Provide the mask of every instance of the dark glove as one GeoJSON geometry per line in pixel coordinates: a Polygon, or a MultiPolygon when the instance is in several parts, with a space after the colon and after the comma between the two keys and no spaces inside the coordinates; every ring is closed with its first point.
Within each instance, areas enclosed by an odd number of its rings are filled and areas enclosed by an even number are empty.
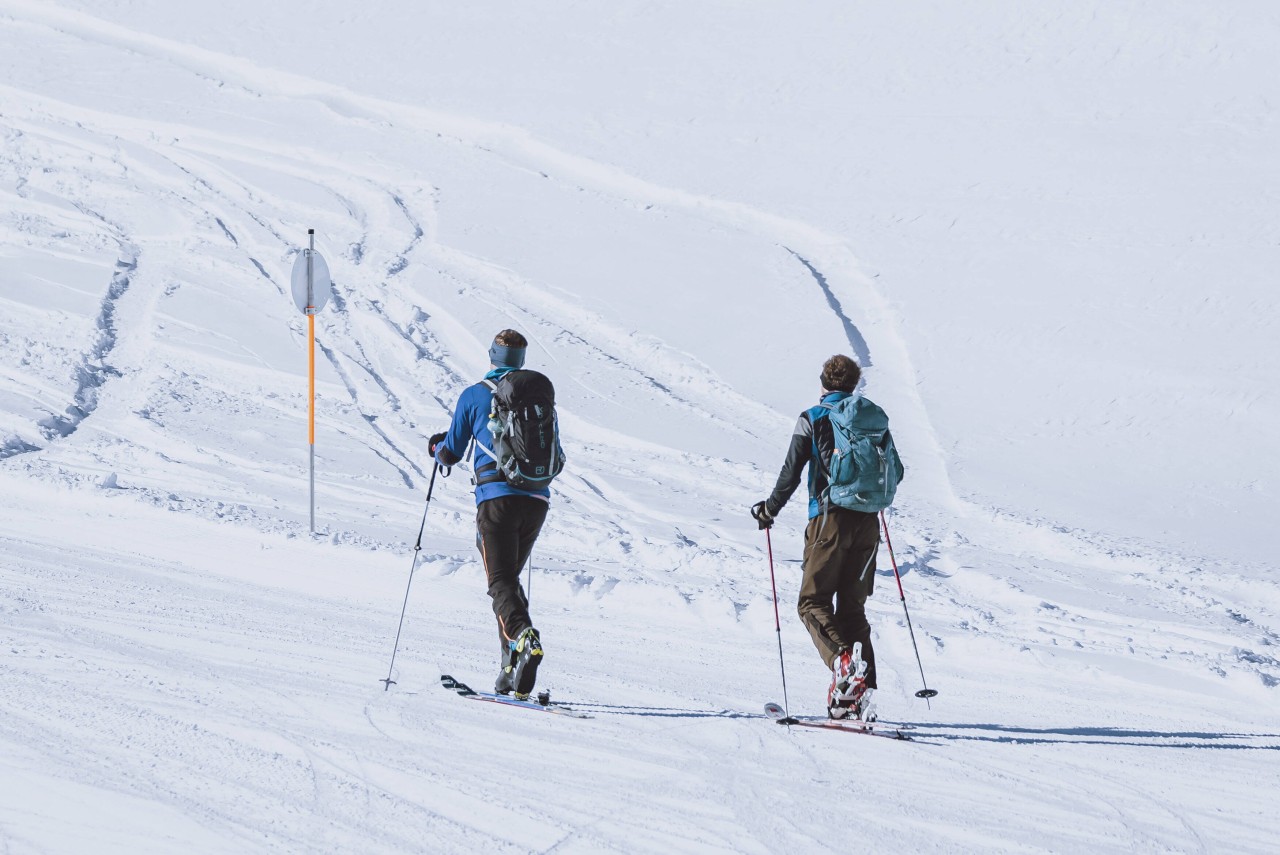
{"type": "Polygon", "coordinates": [[[433,459],[436,455],[437,446],[445,439],[447,432],[440,432],[430,437],[428,446],[429,454],[433,459]]]}
{"type": "Polygon", "coordinates": [[[751,507],[751,513],[758,523],[759,530],[769,529],[774,522],[774,516],[769,511],[765,501],[761,501],[751,507]]]}

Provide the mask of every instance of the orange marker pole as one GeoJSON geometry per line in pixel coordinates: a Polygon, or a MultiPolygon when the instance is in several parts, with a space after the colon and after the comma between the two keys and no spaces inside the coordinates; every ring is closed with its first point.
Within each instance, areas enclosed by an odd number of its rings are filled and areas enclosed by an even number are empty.
{"type": "Polygon", "coordinates": [[[309,444],[314,447],[315,443],[315,314],[308,314],[309,328],[309,444]]]}
{"type": "Polygon", "coordinates": [[[316,419],[316,315],[324,307],[332,293],[332,282],[327,264],[324,259],[315,249],[315,229],[308,229],[309,245],[296,255],[290,275],[290,291],[296,308],[307,316],[308,400],[308,439],[310,463],[310,528],[312,535],[316,533],[315,467],[316,419]]]}

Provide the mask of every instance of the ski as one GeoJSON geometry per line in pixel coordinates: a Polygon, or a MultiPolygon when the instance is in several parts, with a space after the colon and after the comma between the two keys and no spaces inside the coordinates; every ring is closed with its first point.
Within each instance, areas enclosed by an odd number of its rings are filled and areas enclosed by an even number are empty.
{"type": "Polygon", "coordinates": [[[441,675],[440,680],[442,687],[453,691],[461,697],[514,707],[583,719],[593,718],[589,714],[576,710],[566,705],[551,701],[547,692],[539,693],[538,700],[520,700],[508,695],[477,691],[449,675],[441,675]]]}
{"type": "Polygon", "coordinates": [[[909,727],[876,722],[865,722],[855,719],[837,719],[809,717],[795,717],[787,718],[784,709],[773,701],[765,705],[764,712],[771,719],[780,724],[821,729],[836,730],[904,741],[911,741],[912,737],[907,732],[909,727]]]}

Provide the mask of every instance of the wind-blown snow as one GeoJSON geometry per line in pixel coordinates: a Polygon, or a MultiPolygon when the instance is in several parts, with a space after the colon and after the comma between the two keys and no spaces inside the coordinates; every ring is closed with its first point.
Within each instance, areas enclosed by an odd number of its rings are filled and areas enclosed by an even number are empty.
{"type": "MultiPolygon", "coordinates": [[[[1280,14],[1265,4],[788,4],[377,4],[321,14],[301,3],[0,2],[0,766],[0,838],[6,851],[829,851],[833,839],[872,851],[1270,851],[1278,835],[1280,588],[1275,580],[1277,321],[1280,14]],[[781,695],[765,545],[745,511],[772,486],[796,414],[815,400],[820,361],[837,351],[863,358],[869,395],[888,409],[909,472],[890,522],[933,705],[912,697],[921,680],[885,551],[871,608],[886,718],[916,724],[915,744],[778,728],[760,710],[781,695]],[[549,652],[541,683],[596,717],[585,722],[467,703],[435,686],[441,672],[484,687],[494,673],[494,633],[473,536],[467,473],[436,480],[391,689],[382,689],[431,468],[425,444],[485,367],[488,337],[506,325],[531,337],[530,364],[555,378],[570,462],[533,559],[532,610],[549,652]],[[318,318],[318,513],[322,535],[307,532],[306,327],[288,295],[288,269],[311,227],[335,277],[334,299],[318,318]]],[[[791,709],[819,715],[827,676],[795,614],[804,501],[798,495],[773,531],[791,709]]]]}

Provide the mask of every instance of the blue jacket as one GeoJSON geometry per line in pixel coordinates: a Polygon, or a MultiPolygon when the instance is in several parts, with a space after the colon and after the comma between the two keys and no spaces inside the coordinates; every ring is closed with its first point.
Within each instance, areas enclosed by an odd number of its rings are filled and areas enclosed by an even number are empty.
{"type": "MultiPolygon", "coordinates": [[[[834,435],[829,419],[829,410],[820,404],[801,413],[794,430],[786,458],[774,490],[766,503],[769,513],[776,517],[799,485],[804,467],[808,465],[808,487],[809,491],[808,518],[812,519],[822,514],[821,496],[827,488],[829,463],[834,446],[834,435]]],[[[847,391],[827,392],[821,399],[822,404],[831,404],[852,396],[847,391]]]]}
{"type": "MultiPolygon", "coordinates": [[[[486,464],[495,464],[493,458],[478,446],[492,448],[493,441],[488,425],[492,404],[492,390],[482,382],[468,387],[460,396],[453,419],[444,439],[436,446],[436,459],[441,465],[452,466],[464,458],[469,444],[476,443],[472,465],[473,473],[486,464]]],[[[513,495],[534,497],[549,501],[550,491],[546,488],[533,491],[519,490],[502,481],[477,484],[475,491],[477,505],[494,498],[513,495]]],[[[498,368],[487,373],[484,379],[495,381],[513,368],[498,368]]]]}

